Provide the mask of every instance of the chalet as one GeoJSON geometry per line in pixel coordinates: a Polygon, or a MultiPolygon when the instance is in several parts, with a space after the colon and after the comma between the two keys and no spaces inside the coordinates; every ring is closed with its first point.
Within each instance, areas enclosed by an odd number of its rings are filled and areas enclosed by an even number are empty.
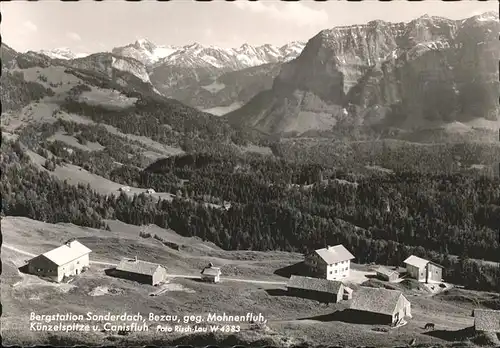
{"type": "Polygon", "coordinates": [[[442,272],[444,267],[435,263],[421,258],[413,255],[412,255],[404,261],[406,266],[407,272],[410,277],[416,279],[420,282],[432,283],[433,282],[442,282],[442,272]]]}
{"type": "Polygon", "coordinates": [[[476,309],[473,311],[474,321],[474,329],[479,332],[500,333],[500,310],[492,310],[476,309]]]}
{"type": "Polygon", "coordinates": [[[154,194],[155,192],[155,190],[151,188],[150,188],[146,190],[146,193],[149,194],[154,194]]]}
{"type": "Polygon", "coordinates": [[[395,281],[399,278],[399,274],[397,271],[388,269],[384,267],[381,267],[376,270],[377,277],[380,279],[391,282],[395,281]]]}
{"type": "Polygon", "coordinates": [[[128,192],[130,191],[130,187],[128,186],[123,186],[119,188],[119,191],[124,192],[128,192]]]}
{"type": "Polygon", "coordinates": [[[350,308],[353,314],[363,319],[363,321],[368,321],[375,324],[387,324],[395,326],[403,319],[406,317],[411,317],[411,305],[404,295],[399,291],[380,288],[361,287],[354,292],[352,302],[350,308]]]}
{"type": "Polygon", "coordinates": [[[328,246],[325,248],[316,250],[310,254],[307,255],[304,263],[312,270],[314,274],[321,278],[325,278],[329,280],[337,280],[349,277],[350,271],[350,260],[354,259],[354,256],[342,245],[337,245],[335,246],[328,246]]]}
{"type": "Polygon", "coordinates": [[[288,293],[294,296],[313,299],[326,303],[336,303],[342,300],[344,295],[344,286],[342,282],[316,278],[292,275],[287,284],[288,293]]]}
{"type": "Polygon", "coordinates": [[[76,240],[72,240],[67,242],[67,243],[45,253],[37,256],[28,261],[28,272],[35,275],[48,278],[59,283],[66,277],[77,275],[89,267],[89,256],[91,250],[76,240]]]}
{"type": "Polygon", "coordinates": [[[156,285],[165,281],[167,274],[165,268],[158,264],[141,260],[138,260],[136,256],[134,259],[122,259],[118,266],[114,269],[113,275],[117,277],[131,280],[146,284],[152,285],[156,285]]]}
{"type": "Polygon", "coordinates": [[[213,267],[212,265],[208,265],[210,266],[204,268],[201,272],[201,280],[203,281],[216,283],[220,281],[220,279],[221,271],[219,267],[213,267]]]}

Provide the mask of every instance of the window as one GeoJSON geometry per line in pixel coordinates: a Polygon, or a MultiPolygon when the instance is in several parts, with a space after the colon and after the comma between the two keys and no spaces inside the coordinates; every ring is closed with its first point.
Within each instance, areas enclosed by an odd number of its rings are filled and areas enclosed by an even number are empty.
{"type": "Polygon", "coordinates": [[[335,270],[335,273],[338,273],[338,270],[335,270]]]}
{"type": "Polygon", "coordinates": [[[339,263],[335,263],[335,266],[339,265],[337,264],[339,263]]]}
{"type": "Polygon", "coordinates": [[[333,273],[330,269],[330,274],[332,274],[333,273]]]}
{"type": "Polygon", "coordinates": [[[77,260],[77,264],[80,264],[79,260],[78,262],[77,260]]]}

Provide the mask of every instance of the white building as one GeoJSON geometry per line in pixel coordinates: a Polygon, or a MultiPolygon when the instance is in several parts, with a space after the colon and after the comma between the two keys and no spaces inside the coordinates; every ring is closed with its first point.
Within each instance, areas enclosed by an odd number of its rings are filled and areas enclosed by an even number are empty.
{"type": "Polygon", "coordinates": [[[64,277],[69,277],[80,274],[84,268],[89,268],[89,255],[91,250],[79,242],[75,240],[74,241],[70,241],[59,247],[38,256],[28,261],[28,272],[39,276],[48,278],[58,282],[62,281],[64,277]]]}
{"type": "Polygon", "coordinates": [[[337,245],[335,246],[328,246],[325,248],[316,250],[310,254],[306,256],[305,263],[318,277],[330,280],[340,280],[349,277],[350,271],[350,260],[356,258],[342,245],[337,245]]]}
{"type": "Polygon", "coordinates": [[[418,257],[414,255],[410,255],[404,262],[406,266],[407,272],[410,277],[415,279],[421,282],[431,283],[442,282],[443,266],[437,264],[428,260],[418,257]]]}

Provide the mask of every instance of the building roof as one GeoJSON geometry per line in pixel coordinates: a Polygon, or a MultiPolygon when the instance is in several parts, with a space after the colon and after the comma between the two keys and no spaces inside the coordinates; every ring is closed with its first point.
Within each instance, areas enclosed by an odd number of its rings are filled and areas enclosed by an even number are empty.
{"type": "Polygon", "coordinates": [[[424,268],[426,267],[428,263],[430,263],[438,267],[443,268],[445,268],[443,266],[431,261],[418,257],[414,255],[409,256],[404,262],[405,263],[416,267],[420,269],[420,268],[424,268]]]}
{"type": "Polygon", "coordinates": [[[403,296],[401,292],[396,290],[390,290],[381,288],[361,287],[353,293],[353,298],[350,309],[389,315],[393,314],[400,296],[403,296]]]}
{"type": "Polygon", "coordinates": [[[149,262],[141,260],[123,258],[120,262],[116,269],[120,271],[152,276],[160,266],[159,264],[149,262]]]}
{"type": "Polygon", "coordinates": [[[400,275],[399,274],[397,271],[388,269],[389,268],[383,267],[378,267],[380,268],[376,269],[376,272],[384,275],[389,276],[396,274],[400,275]]]}
{"type": "Polygon", "coordinates": [[[327,264],[331,264],[343,261],[350,260],[356,258],[342,245],[337,245],[335,246],[328,246],[328,247],[316,250],[315,251],[327,264]]]}
{"type": "Polygon", "coordinates": [[[62,245],[43,254],[42,255],[59,266],[66,264],[69,262],[87,254],[91,252],[91,250],[79,242],[75,240],[63,245],[62,245]]]}
{"type": "Polygon", "coordinates": [[[404,262],[406,264],[411,265],[420,269],[421,268],[425,268],[430,261],[424,259],[416,256],[414,255],[409,256],[404,262]]]}
{"type": "Polygon", "coordinates": [[[493,332],[500,333],[500,310],[493,310],[475,309],[473,314],[475,318],[475,326],[476,330],[480,331],[493,332]]]}
{"type": "Polygon", "coordinates": [[[342,286],[343,286],[342,282],[316,278],[292,275],[289,280],[287,284],[287,288],[294,288],[321,292],[337,294],[342,286]]]}
{"type": "Polygon", "coordinates": [[[207,267],[203,269],[201,273],[203,275],[216,276],[221,274],[220,268],[218,267],[207,267]]]}

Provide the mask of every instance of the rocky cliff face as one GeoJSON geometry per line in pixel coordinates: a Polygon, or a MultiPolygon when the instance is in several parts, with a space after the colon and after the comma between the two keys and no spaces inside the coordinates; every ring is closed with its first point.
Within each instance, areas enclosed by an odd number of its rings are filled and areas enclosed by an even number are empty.
{"type": "Polygon", "coordinates": [[[465,123],[480,119],[490,125],[498,124],[498,61],[500,57],[499,25],[498,14],[488,13],[465,20],[455,21],[442,18],[425,16],[408,23],[389,23],[381,21],[372,21],[367,24],[336,28],[322,31],[310,40],[298,58],[283,65],[270,90],[261,93],[240,109],[226,115],[231,122],[250,126],[269,133],[295,133],[302,134],[312,130],[332,130],[348,127],[358,127],[383,128],[396,127],[407,131],[429,127],[440,127],[444,124],[455,122],[465,123]]]}
{"type": "Polygon", "coordinates": [[[114,69],[132,74],[145,83],[150,83],[149,76],[146,68],[142,63],[131,58],[116,56],[110,53],[98,53],[82,58],[74,59],[64,62],[58,61],[60,63],[80,69],[98,72],[112,78],[114,69]]]}
{"type": "Polygon", "coordinates": [[[2,43],[0,47],[1,62],[2,66],[2,71],[6,69],[12,68],[16,65],[15,58],[17,57],[18,53],[13,49],[4,43],[2,43]]]}

